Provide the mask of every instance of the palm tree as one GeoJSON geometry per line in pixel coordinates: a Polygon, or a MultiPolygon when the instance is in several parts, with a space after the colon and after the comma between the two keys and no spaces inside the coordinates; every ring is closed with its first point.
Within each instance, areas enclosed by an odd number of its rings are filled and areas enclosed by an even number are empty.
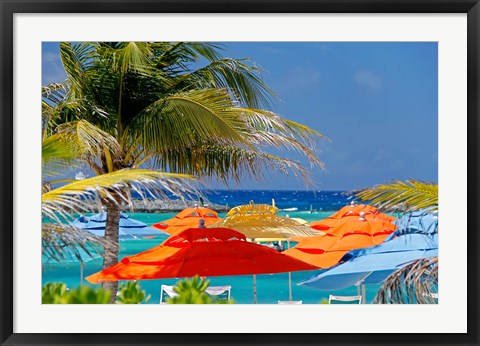
{"type": "Polygon", "coordinates": [[[146,170],[122,170],[78,181],[71,179],[45,180],[64,171],[66,166],[73,166],[80,155],[79,146],[71,139],[57,134],[42,138],[42,168],[44,180],[42,186],[42,216],[47,222],[42,224],[42,254],[59,262],[70,254],[82,261],[79,249],[83,249],[88,255],[97,250],[95,244],[107,247],[112,245],[89,233],[69,225],[72,220],[72,213],[98,212],[102,210],[101,199],[110,199],[121,205],[132,205],[131,196],[127,193],[121,201],[112,200],[112,193],[120,194],[123,189],[134,189],[139,190],[138,184],[153,197],[168,198],[167,192],[182,196],[195,191],[192,185],[193,177],[185,175],[163,173],[146,170]],[[53,190],[52,185],[65,182],[69,183],[53,190]]]}
{"type": "MultiPolygon", "coordinates": [[[[99,43],[60,44],[61,59],[67,76],[67,82],[44,87],[43,92],[47,127],[64,136],[75,137],[83,152],[82,158],[97,175],[128,169],[133,170],[146,167],[176,173],[217,178],[226,182],[230,179],[240,180],[245,174],[261,180],[265,166],[286,172],[290,171],[309,182],[309,175],[305,168],[293,160],[268,154],[268,147],[294,149],[305,155],[313,165],[323,167],[314,150],[315,139],[324,137],[308,127],[280,117],[272,112],[260,108],[267,107],[274,94],[258,76],[260,70],[245,59],[222,58],[219,45],[202,43],[107,42],[99,43]]],[[[114,201],[121,199],[127,191],[114,191],[111,199],[101,199],[107,213],[105,238],[111,243],[118,244],[118,227],[120,208],[114,201]]],[[[104,268],[118,262],[118,246],[105,250],[104,268]]],[[[116,283],[105,283],[103,287],[116,291],[116,283]]]]}
{"type": "MultiPolygon", "coordinates": [[[[393,304],[418,303],[423,304],[434,303],[433,294],[436,292],[438,284],[438,256],[416,260],[394,272],[386,279],[374,299],[374,303],[393,304]]],[[[355,193],[357,197],[373,205],[388,211],[394,211],[407,212],[424,209],[435,211],[438,210],[438,184],[419,181],[411,179],[405,182],[397,181],[376,186],[372,188],[362,190],[355,193]]]]}

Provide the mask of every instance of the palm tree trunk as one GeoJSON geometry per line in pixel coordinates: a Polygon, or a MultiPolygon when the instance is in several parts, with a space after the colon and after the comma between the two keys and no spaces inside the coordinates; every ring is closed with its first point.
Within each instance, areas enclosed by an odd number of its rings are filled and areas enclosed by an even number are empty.
{"type": "MultiPolygon", "coordinates": [[[[105,236],[106,243],[104,247],[104,255],[103,268],[110,267],[118,262],[119,248],[119,229],[120,211],[120,207],[116,204],[112,202],[107,202],[104,204],[106,207],[107,215],[106,219],[105,236]]],[[[115,302],[116,296],[118,289],[118,282],[104,282],[102,285],[103,289],[111,290],[112,294],[110,304],[112,304],[115,302]]]]}

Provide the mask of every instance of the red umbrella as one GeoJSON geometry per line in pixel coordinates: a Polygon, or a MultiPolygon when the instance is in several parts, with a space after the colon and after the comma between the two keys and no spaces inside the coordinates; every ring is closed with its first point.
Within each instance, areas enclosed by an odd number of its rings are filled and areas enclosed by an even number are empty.
{"type": "Polygon", "coordinates": [[[167,239],[164,243],[146,251],[135,255],[123,258],[119,263],[87,277],[87,281],[91,283],[100,283],[106,281],[131,280],[190,277],[197,275],[202,276],[222,276],[276,273],[318,269],[317,267],[280,253],[273,249],[247,241],[243,234],[233,230],[224,228],[195,229],[191,228],[179,233],[167,239]]]}

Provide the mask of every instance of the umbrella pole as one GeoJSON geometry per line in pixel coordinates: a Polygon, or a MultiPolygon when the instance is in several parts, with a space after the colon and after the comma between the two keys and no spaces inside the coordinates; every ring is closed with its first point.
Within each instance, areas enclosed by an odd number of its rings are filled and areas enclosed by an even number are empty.
{"type": "Polygon", "coordinates": [[[256,281],[256,276],[254,273],[253,278],[253,292],[254,300],[254,304],[257,304],[257,298],[256,281]]]}
{"type": "Polygon", "coordinates": [[[292,276],[291,272],[288,272],[289,288],[289,301],[292,301],[293,300],[292,289],[292,276]]]}
{"type": "MultiPolygon", "coordinates": [[[[291,301],[293,300],[292,287],[292,279],[291,272],[288,272],[289,289],[289,301],[291,301]]],[[[290,247],[290,241],[288,238],[287,243],[287,249],[291,248],[290,247]]]]}
{"type": "Polygon", "coordinates": [[[80,262],[80,285],[84,284],[83,283],[83,264],[84,263],[80,262]]]}
{"type": "Polygon", "coordinates": [[[362,304],[366,304],[366,288],[365,284],[363,284],[361,285],[362,293],[362,304]]]}

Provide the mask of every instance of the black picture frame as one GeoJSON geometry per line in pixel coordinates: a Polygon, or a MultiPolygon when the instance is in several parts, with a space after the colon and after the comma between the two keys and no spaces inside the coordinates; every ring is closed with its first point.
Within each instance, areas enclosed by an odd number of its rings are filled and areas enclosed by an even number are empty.
{"type": "Polygon", "coordinates": [[[479,277],[478,254],[479,242],[478,231],[479,161],[479,115],[480,81],[479,56],[480,44],[479,27],[480,7],[479,0],[298,0],[242,0],[203,0],[199,1],[185,0],[170,1],[154,0],[90,0],[78,1],[56,0],[1,0],[1,63],[0,94],[1,108],[0,123],[1,167],[0,172],[1,194],[0,220],[2,227],[0,234],[1,244],[1,273],[0,340],[2,345],[86,345],[144,345],[211,344],[290,344],[294,345],[309,344],[335,345],[348,344],[365,345],[369,344],[450,345],[478,345],[478,321],[479,303],[478,299],[479,277]],[[13,145],[13,16],[17,13],[467,13],[468,41],[468,128],[467,132],[468,154],[468,285],[467,333],[463,334],[318,334],[314,333],[302,334],[143,334],[65,334],[61,333],[41,334],[22,334],[13,332],[13,228],[13,183],[15,176],[13,169],[14,150],[13,145]]]}

